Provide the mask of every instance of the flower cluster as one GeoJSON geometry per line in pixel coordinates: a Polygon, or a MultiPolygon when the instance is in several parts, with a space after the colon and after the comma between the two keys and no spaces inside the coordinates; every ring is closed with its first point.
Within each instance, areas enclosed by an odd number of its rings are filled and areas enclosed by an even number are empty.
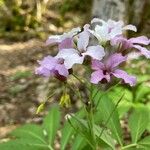
{"type": "Polygon", "coordinates": [[[46,45],[54,45],[52,44],[58,45],[58,51],[57,55],[53,57],[49,56],[45,57],[42,61],[39,61],[40,66],[36,70],[36,74],[42,75],[46,77],[53,76],[61,80],[66,80],[72,69],[75,64],[79,64],[86,65],[84,62],[86,57],[90,57],[90,66],[88,63],[88,67],[90,67],[93,71],[91,74],[91,80],[90,78],[91,83],[96,84],[105,82],[111,82],[114,77],[121,79],[125,83],[129,84],[131,86],[135,85],[137,79],[133,76],[129,75],[123,70],[119,69],[119,65],[126,61],[128,53],[132,50],[137,50],[147,58],[150,58],[150,51],[143,46],[150,44],[150,40],[147,37],[143,36],[127,39],[124,35],[124,31],[128,30],[137,31],[136,27],[132,25],[126,25],[121,21],[108,20],[107,22],[98,18],[94,18],[91,22],[91,24],[84,25],[83,29],[77,28],[72,29],[70,32],[59,35],[50,36],[46,42],[46,45]],[[93,36],[96,40],[95,44],[91,43],[90,41],[93,36]]]}

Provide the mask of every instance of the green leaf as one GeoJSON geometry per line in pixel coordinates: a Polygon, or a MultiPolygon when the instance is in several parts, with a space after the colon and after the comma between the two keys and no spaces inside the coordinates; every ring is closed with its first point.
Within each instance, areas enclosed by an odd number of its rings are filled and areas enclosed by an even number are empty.
{"type": "Polygon", "coordinates": [[[43,123],[43,127],[45,130],[48,137],[48,141],[50,145],[53,145],[54,141],[57,131],[58,127],[59,129],[60,121],[60,114],[59,107],[57,106],[52,106],[51,109],[48,114],[45,118],[43,123]]]}
{"type": "MultiPolygon", "coordinates": [[[[109,97],[105,94],[101,99],[98,106],[98,110],[101,114],[105,125],[106,121],[107,121],[108,121],[107,124],[106,125],[111,131],[114,137],[118,142],[121,146],[123,142],[122,136],[122,132],[121,127],[119,120],[119,116],[117,110],[116,108],[115,110],[115,105],[109,97]],[[109,121],[108,120],[109,116],[110,117],[109,121]]],[[[98,95],[95,100],[98,101],[99,101],[98,95]]],[[[99,98],[101,95],[101,93],[98,94],[100,95],[99,98]]]]}
{"type": "Polygon", "coordinates": [[[40,126],[32,124],[28,124],[26,125],[25,125],[16,129],[13,131],[12,131],[11,135],[15,136],[15,137],[23,139],[27,139],[31,141],[31,143],[34,142],[43,144],[47,144],[44,136],[42,128],[40,126]]]}
{"type": "Polygon", "coordinates": [[[147,127],[148,126],[148,122],[147,117],[149,120],[149,112],[147,108],[148,107],[137,107],[137,109],[136,107],[131,115],[130,114],[129,121],[129,127],[131,132],[132,142],[135,143],[139,140],[140,137],[147,127]]]}
{"type": "Polygon", "coordinates": [[[0,145],[0,149],[3,150],[21,150],[19,149],[24,150],[36,150],[34,149],[39,150],[50,150],[50,148],[48,148],[48,145],[40,144],[33,144],[32,141],[28,141],[28,142],[25,140],[12,140],[10,141],[1,143],[0,145]]]}
{"type": "Polygon", "coordinates": [[[146,137],[137,143],[143,146],[148,150],[150,149],[150,136],[148,136],[146,137]]]}
{"type": "Polygon", "coordinates": [[[102,128],[98,127],[100,126],[94,125],[94,132],[97,137],[97,139],[99,143],[100,146],[104,148],[109,147],[114,150],[115,150],[115,144],[113,139],[105,130],[101,136],[100,135],[100,134],[102,130],[102,128]]]}
{"type": "Polygon", "coordinates": [[[145,101],[147,96],[150,95],[150,91],[149,86],[144,85],[144,84],[145,83],[141,84],[138,88],[136,92],[136,99],[135,97],[136,101],[145,101]]]}
{"type": "Polygon", "coordinates": [[[72,128],[68,122],[66,122],[63,129],[62,130],[61,144],[61,150],[65,150],[66,146],[69,141],[71,137],[74,133],[75,132],[73,128],[72,128]]]}
{"type": "Polygon", "coordinates": [[[93,140],[94,139],[92,139],[90,131],[88,126],[86,122],[85,120],[84,122],[84,120],[72,115],[71,119],[68,120],[70,124],[74,129],[77,133],[78,133],[87,141],[91,148],[92,146],[94,149],[93,140]]]}
{"type": "MultiPolygon", "coordinates": [[[[61,150],[65,150],[67,144],[70,140],[71,136],[75,134],[75,132],[71,125],[70,125],[68,121],[66,121],[66,124],[65,122],[64,126],[62,130],[61,145],[61,150]]],[[[75,116],[82,118],[85,114],[83,110],[81,109],[77,114],[76,112],[75,116]]]]}
{"type": "Polygon", "coordinates": [[[84,138],[80,135],[78,134],[74,140],[72,146],[72,150],[82,150],[85,145],[89,145],[88,144],[84,138]]]}

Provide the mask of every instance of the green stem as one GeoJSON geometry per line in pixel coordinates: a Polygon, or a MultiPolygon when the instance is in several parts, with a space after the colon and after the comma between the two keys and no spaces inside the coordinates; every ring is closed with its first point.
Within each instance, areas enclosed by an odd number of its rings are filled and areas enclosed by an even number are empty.
{"type": "MultiPolygon", "coordinates": [[[[84,80],[83,82],[79,77],[74,74],[71,75],[74,76],[80,83],[84,84],[89,91],[90,91],[89,85],[86,85],[84,80]]],[[[88,84],[88,83],[87,82],[87,84],[88,84]]]]}
{"type": "Polygon", "coordinates": [[[128,145],[121,148],[121,150],[124,150],[132,147],[136,147],[138,145],[135,143],[128,145]]]}

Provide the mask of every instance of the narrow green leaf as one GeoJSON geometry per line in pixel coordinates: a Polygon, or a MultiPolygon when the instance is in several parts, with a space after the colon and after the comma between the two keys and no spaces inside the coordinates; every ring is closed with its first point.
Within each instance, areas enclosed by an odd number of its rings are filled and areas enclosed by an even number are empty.
{"type": "Polygon", "coordinates": [[[80,135],[78,134],[74,140],[72,146],[72,150],[82,150],[82,149],[85,145],[89,145],[88,144],[84,138],[80,135]]]}
{"type": "Polygon", "coordinates": [[[145,130],[147,128],[148,124],[147,118],[149,118],[149,112],[147,108],[145,107],[137,107],[137,109],[136,107],[131,115],[130,114],[129,121],[129,126],[131,134],[132,140],[133,143],[137,143],[137,142],[142,134],[145,130]]]}
{"type": "Polygon", "coordinates": [[[61,144],[61,150],[65,150],[66,146],[69,141],[71,137],[74,133],[75,132],[73,128],[72,128],[68,122],[66,122],[62,131],[61,144]]]}
{"type": "Polygon", "coordinates": [[[92,139],[90,131],[86,122],[87,121],[83,121],[85,120],[79,118],[75,116],[72,116],[71,120],[70,118],[69,121],[70,125],[74,128],[74,130],[78,133],[87,141],[90,146],[94,148],[93,141],[93,139],[92,139]]]}
{"type": "MultiPolygon", "coordinates": [[[[119,120],[119,116],[117,110],[116,108],[115,110],[115,105],[109,97],[105,94],[101,99],[99,104],[98,106],[98,110],[102,116],[104,123],[105,124],[107,120],[108,121],[107,124],[106,125],[111,131],[114,137],[118,142],[121,145],[123,145],[123,141],[122,134],[121,126],[119,120]],[[110,117],[109,122],[108,120],[109,116],[110,117]]],[[[96,100],[97,101],[99,101],[99,97],[97,95],[96,100]]],[[[101,93],[98,94],[101,96],[101,93]]]]}
{"type": "MultiPolygon", "coordinates": [[[[71,141],[70,140],[71,136],[75,134],[75,130],[71,127],[73,126],[70,126],[69,122],[67,120],[65,124],[64,125],[64,126],[62,130],[61,145],[61,150],[65,150],[67,143],[71,141]]],[[[75,116],[82,118],[85,114],[82,108],[78,113],[75,114],[75,116]]],[[[73,122],[73,120],[70,121],[73,122]]]]}
{"type": "Polygon", "coordinates": [[[53,145],[54,141],[57,131],[58,127],[59,129],[60,121],[60,114],[59,107],[57,106],[52,106],[51,109],[48,114],[45,118],[43,124],[43,128],[44,128],[46,132],[48,137],[48,141],[50,145],[53,145]]]}

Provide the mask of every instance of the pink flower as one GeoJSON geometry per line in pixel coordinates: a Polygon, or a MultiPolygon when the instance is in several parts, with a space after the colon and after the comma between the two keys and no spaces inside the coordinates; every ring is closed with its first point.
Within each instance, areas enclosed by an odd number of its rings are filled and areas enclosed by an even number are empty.
{"type": "Polygon", "coordinates": [[[121,21],[115,22],[117,21],[112,20],[109,20],[106,22],[103,20],[96,18],[94,18],[91,22],[92,24],[97,22],[100,23],[102,23],[97,25],[96,25],[94,29],[95,30],[89,30],[89,32],[95,36],[101,44],[105,44],[108,41],[119,35],[122,35],[124,30],[131,30],[136,32],[137,31],[136,27],[132,25],[128,25],[124,26],[124,23],[121,21]]]}
{"type": "Polygon", "coordinates": [[[94,59],[101,60],[104,56],[105,54],[104,49],[103,47],[99,45],[95,46],[88,46],[90,35],[89,31],[88,33],[89,26],[87,23],[84,27],[84,31],[80,33],[79,33],[77,41],[77,48],[63,49],[60,51],[58,53],[56,57],[59,58],[63,58],[64,60],[64,64],[68,70],[69,69],[72,68],[73,65],[76,64],[82,64],[84,60],[85,56],[90,56],[94,59]]]}
{"type": "Polygon", "coordinates": [[[110,83],[112,76],[115,76],[117,78],[123,79],[124,82],[130,84],[130,86],[131,86],[135,85],[136,81],[136,78],[133,76],[128,75],[125,71],[118,69],[117,68],[122,62],[126,61],[126,57],[122,56],[120,53],[116,53],[112,55],[107,59],[108,60],[104,63],[103,63],[97,60],[93,60],[92,63],[92,68],[94,71],[91,75],[91,83],[98,84],[100,81],[105,80],[110,83]]]}
{"type": "Polygon", "coordinates": [[[40,66],[37,68],[36,69],[36,74],[42,75],[46,77],[48,77],[55,76],[55,77],[60,79],[61,80],[65,80],[66,78],[69,74],[68,69],[66,69],[63,63],[63,59],[58,59],[54,57],[50,56],[48,56],[43,59],[44,60],[39,61],[40,66]]]}
{"type": "Polygon", "coordinates": [[[150,44],[150,40],[145,36],[141,36],[134,38],[127,39],[121,36],[118,36],[111,40],[111,44],[112,46],[121,44],[121,48],[124,50],[131,48],[134,48],[140,51],[145,57],[150,58],[150,51],[145,48],[146,47],[140,46],[143,45],[148,45],[150,44]]]}
{"type": "Polygon", "coordinates": [[[53,35],[48,38],[46,42],[46,45],[58,44],[59,50],[63,49],[64,48],[72,48],[73,44],[73,36],[74,36],[79,32],[82,30],[78,27],[79,28],[73,28],[70,32],[62,34],[63,35],[53,35]]]}

